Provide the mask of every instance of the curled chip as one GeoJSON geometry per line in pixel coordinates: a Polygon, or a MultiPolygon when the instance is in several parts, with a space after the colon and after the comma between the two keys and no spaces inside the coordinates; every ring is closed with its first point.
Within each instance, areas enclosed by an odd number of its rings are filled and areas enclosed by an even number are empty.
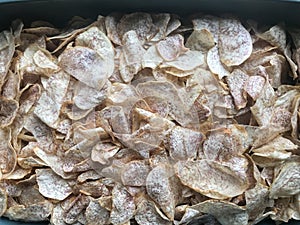
{"type": "Polygon", "coordinates": [[[299,156],[300,92],[298,76],[300,61],[300,29],[280,24],[270,27],[250,21],[227,16],[213,16],[200,14],[184,18],[168,13],[152,13],[134,12],[130,14],[112,13],[106,17],[99,15],[96,21],[75,16],[65,28],[57,28],[45,21],[35,21],[29,26],[24,26],[21,21],[14,21],[10,30],[0,33],[0,216],[22,221],[48,221],[54,225],[96,225],[100,224],[125,225],[133,224],[146,225],[220,224],[225,225],[254,225],[268,217],[277,223],[300,219],[300,160],[299,156]]]}

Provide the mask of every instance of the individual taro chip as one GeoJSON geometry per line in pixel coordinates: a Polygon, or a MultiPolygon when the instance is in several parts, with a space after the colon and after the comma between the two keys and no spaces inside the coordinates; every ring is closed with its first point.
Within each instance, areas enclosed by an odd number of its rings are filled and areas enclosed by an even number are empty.
{"type": "Polygon", "coordinates": [[[110,215],[109,211],[100,205],[99,200],[95,199],[91,199],[88,206],[87,207],[85,213],[84,212],[86,219],[86,224],[93,225],[104,224],[108,224],[110,216],[110,215]]]}
{"type": "Polygon", "coordinates": [[[181,126],[176,126],[171,129],[171,131],[167,134],[166,146],[169,151],[170,156],[175,160],[180,160],[195,159],[197,155],[199,149],[205,137],[204,136],[201,132],[197,132],[190,129],[179,127],[181,126]]]}
{"type": "Polygon", "coordinates": [[[240,155],[244,153],[245,149],[242,145],[241,134],[239,134],[239,136],[232,134],[233,133],[230,128],[229,128],[223,130],[217,131],[212,132],[204,142],[203,145],[203,151],[205,158],[210,159],[208,160],[226,161],[233,157],[234,156],[240,155]]]}
{"type": "Polygon", "coordinates": [[[5,217],[7,217],[12,220],[17,220],[29,222],[46,221],[47,221],[49,216],[50,216],[53,206],[51,202],[46,200],[44,202],[36,203],[38,204],[33,204],[28,206],[20,205],[14,205],[8,208],[4,214],[5,217]]]}
{"type": "Polygon", "coordinates": [[[119,18],[121,15],[114,13],[116,14],[112,14],[105,17],[105,26],[107,33],[108,38],[115,44],[117,45],[121,45],[121,38],[118,33],[117,28],[118,20],[121,18],[119,18]]]}
{"type": "Polygon", "coordinates": [[[245,107],[247,103],[247,101],[244,90],[244,87],[249,77],[249,76],[242,71],[238,69],[236,69],[226,78],[229,88],[230,92],[234,100],[235,105],[237,109],[240,109],[245,107]]]}
{"type": "Polygon", "coordinates": [[[176,88],[172,83],[165,81],[149,81],[137,85],[136,89],[141,96],[144,97],[153,96],[166,99],[167,100],[170,108],[170,116],[171,116],[181,125],[185,127],[198,127],[199,122],[195,114],[191,112],[183,106],[184,104],[176,88]]]}
{"type": "Polygon", "coordinates": [[[30,114],[26,119],[24,127],[27,131],[31,132],[41,148],[47,152],[52,152],[54,148],[53,137],[53,135],[49,127],[44,124],[44,123],[40,121],[38,117],[32,114],[30,114]]]}
{"type": "Polygon", "coordinates": [[[171,17],[166,30],[166,36],[167,36],[174,32],[175,34],[175,32],[181,25],[181,21],[180,21],[178,16],[175,15],[171,15],[171,17]]]}
{"type": "Polygon", "coordinates": [[[110,91],[111,83],[108,81],[103,87],[100,91],[85,84],[81,82],[77,82],[75,85],[74,95],[73,99],[76,106],[81,109],[84,110],[88,110],[95,107],[105,101],[105,99],[109,96],[107,96],[110,91]]]}
{"type": "Polygon", "coordinates": [[[89,86],[97,90],[101,90],[105,84],[109,76],[112,74],[110,62],[101,57],[96,51],[86,47],[77,46],[75,47],[71,47],[66,49],[59,57],[59,64],[64,71],[71,75],[75,78],[89,86]]]}
{"type": "Polygon", "coordinates": [[[121,177],[122,183],[126,186],[145,186],[146,184],[146,179],[150,170],[150,166],[145,163],[147,162],[143,161],[139,161],[141,160],[137,161],[132,161],[126,164],[122,170],[121,173],[121,177]]]}
{"type": "Polygon", "coordinates": [[[137,73],[141,70],[142,66],[142,60],[146,51],[143,47],[142,44],[138,38],[137,33],[134,31],[128,31],[128,32],[124,34],[122,41],[123,46],[122,47],[122,54],[120,59],[119,68],[121,76],[125,83],[126,83],[130,82],[137,73]]]}
{"type": "Polygon", "coordinates": [[[206,213],[212,215],[222,224],[243,225],[247,225],[248,223],[248,215],[244,207],[239,206],[233,203],[226,201],[211,200],[207,200],[207,201],[202,202],[195,205],[191,206],[191,208],[199,211],[199,212],[206,213]]]}
{"type": "Polygon", "coordinates": [[[107,37],[98,27],[94,26],[93,26],[86,31],[78,35],[75,42],[76,46],[81,46],[90,48],[94,50],[98,53],[100,57],[106,61],[107,71],[110,74],[112,74],[114,69],[114,50],[113,46],[110,41],[107,37]]]}
{"type": "Polygon", "coordinates": [[[184,53],[188,50],[184,45],[184,38],[182,35],[178,34],[172,36],[170,36],[165,39],[161,41],[156,44],[156,48],[161,57],[166,61],[172,61],[178,58],[178,56],[179,56],[184,53]]]}
{"type": "Polygon", "coordinates": [[[139,39],[142,43],[147,39],[149,35],[153,25],[151,15],[147,13],[143,13],[137,12],[138,13],[134,13],[128,14],[123,16],[117,26],[117,30],[120,38],[122,39],[124,34],[131,30],[135,31],[139,39]]]}
{"type": "Polygon", "coordinates": [[[210,32],[213,36],[215,44],[216,43],[218,43],[219,33],[220,22],[220,18],[213,16],[207,15],[209,16],[205,16],[198,18],[192,20],[193,25],[195,30],[201,31],[205,29],[210,32]]]}
{"type": "Polygon", "coordinates": [[[9,70],[7,74],[5,82],[2,87],[2,96],[9,99],[16,99],[20,94],[20,89],[19,91],[20,86],[21,78],[19,74],[17,73],[13,73],[13,72],[9,70]]]}
{"type": "Polygon", "coordinates": [[[15,149],[11,146],[11,131],[7,129],[0,129],[0,141],[1,139],[0,146],[0,156],[1,154],[0,161],[0,179],[5,178],[5,176],[10,174],[15,169],[17,161],[17,157],[15,149]]]}
{"type": "Polygon", "coordinates": [[[54,74],[45,82],[44,86],[45,90],[40,97],[34,110],[35,115],[42,121],[51,127],[56,127],[60,113],[60,110],[62,106],[64,97],[65,97],[67,90],[69,84],[70,76],[62,71],[58,73],[54,74]]]}
{"type": "Polygon", "coordinates": [[[7,31],[4,31],[0,33],[0,59],[1,63],[0,68],[0,87],[2,87],[3,83],[8,71],[10,64],[10,62],[13,56],[15,50],[15,46],[13,34],[11,32],[7,31]]]}
{"type": "MultiPolygon", "coordinates": [[[[165,62],[160,65],[161,68],[169,67],[173,67],[178,70],[183,71],[190,71],[195,69],[198,67],[206,67],[205,58],[203,53],[199,51],[189,50],[191,51],[187,51],[179,56],[175,59],[174,60],[165,62]]],[[[179,77],[181,76],[179,75],[178,75],[179,77]]]]}
{"type": "Polygon", "coordinates": [[[115,145],[114,144],[109,142],[107,143],[98,142],[92,149],[91,156],[92,161],[99,162],[99,163],[104,165],[108,165],[113,156],[119,151],[120,147],[115,145]]]}
{"type": "Polygon", "coordinates": [[[154,14],[150,16],[152,16],[153,24],[155,28],[157,31],[154,37],[153,37],[149,40],[156,42],[154,41],[159,41],[166,37],[167,35],[166,30],[167,32],[168,25],[171,19],[171,15],[167,13],[160,13],[158,14],[154,14]]]}
{"type": "Polygon", "coordinates": [[[264,78],[260,76],[250,76],[247,81],[246,81],[244,86],[244,90],[253,100],[257,100],[261,93],[263,89],[265,82],[265,78],[264,78]]]}
{"type": "Polygon", "coordinates": [[[83,195],[78,195],[75,199],[70,205],[66,206],[66,210],[64,214],[64,221],[68,224],[72,224],[76,222],[77,222],[80,217],[80,215],[83,211],[88,205],[89,203],[89,199],[87,196],[83,195]]]}
{"type": "Polygon", "coordinates": [[[175,213],[175,207],[179,199],[180,185],[174,173],[170,167],[166,164],[160,164],[152,169],[147,178],[146,182],[146,186],[147,194],[159,205],[161,209],[169,219],[173,222],[175,213]]]}
{"type": "Polygon", "coordinates": [[[112,191],[112,210],[110,215],[110,219],[111,223],[115,225],[119,225],[124,224],[130,220],[134,214],[135,210],[135,206],[134,199],[126,189],[125,187],[118,183],[116,183],[112,191]]]}
{"type": "Polygon", "coordinates": [[[44,196],[48,198],[59,200],[63,200],[69,196],[72,192],[72,189],[66,180],[63,179],[56,174],[50,169],[38,169],[36,170],[37,178],[37,185],[38,183],[40,193],[44,196]]]}
{"type": "Polygon", "coordinates": [[[288,162],[282,166],[280,172],[275,179],[272,184],[270,190],[270,197],[276,199],[280,197],[288,197],[299,193],[300,191],[300,178],[299,174],[300,168],[300,163],[296,161],[297,162],[288,162]]]}
{"type": "Polygon", "coordinates": [[[261,126],[268,126],[273,112],[273,106],[276,99],[275,93],[273,88],[272,87],[269,83],[270,82],[266,82],[262,91],[262,92],[256,102],[251,108],[251,111],[258,124],[261,126]]]}
{"type": "Polygon", "coordinates": [[[143,57],[142,62],[142,67],[145,68],[150,68],[154,69],[160,65],[163,61],[163,59],[158,52],[156,47],[155,45],[151,45],[146,51],[143,57]]]}
{"type": "Polygon", "coordinates": [[[5,190],[1,188],[0,189],[0,216],[2,216],[6,210],[7,208],[7,195],[6,190],[5,190]]]}
{"type": "Polygon", "coordinates": [[[220,58],[221,62],[228,66],[236,66],[242,64],[245,60],[249,58],[252,52],[252,40],[250,34],[237,19],[231,19],[221,19],[220,21],[219,38],[218,43],[220,58]]]}
{"type": "Polygon", "coordinates": [[[261,216],[263,213],[266,207],[270,207],[272,202],[272,201],[269,200],[269,191],[268,187],[259,183],[257,183],[257,185],[253,188],[245,191],[245,193],[246,209],[249,215],[249,220],[254,220],[261,216]]]}
{"type": "Polygon", "coordinates": [[[207,56],[207,64],[211,72],[218,75],[219,79],[223,79],[222,78],[230,75],[229,69],[224,65],[222,63],[220,60],[220,58],[218,50],[218,46],[215,46],[208,51],[207,56]]]}
{"type": "Polygon", "coordinates": [[[163,218],[161,216],[157,211],[158,210],[153,202],[148,200],[144,199],[137,205],[137,209],[135,214],[135,218],[136,222],[140,225],[170,225],[173,223],[170,221],[166,220],[163,218]]]}
{"type": "Polygon", "coordinates": [[[213,35],[209,30],[205,29],[200,29],[202,30],[194,30],[190,36],[188,38],[186,42],[186,47],[190,48],[191,50],[195,50],[203,52],[207,52],[207,51],[215,46],[215,43],[213,35]]]}
{"type": "Polygon", "coordinates": [[[19,107],[19,103],[16,101],[12,99],[8,99],[4,97],[0,96],[0,128],[3,128],[9,126],[13,121],[16,116],[19,107]]]}
{"type": "Polygon", "coordinates": [[[225,199],[231,197],[237,196],[243,193],[248,187],[248,185],[244,177],[242,177],[231,168],[230,165],[223,164],[218,162],[204,159],[205,160],[187,161],[181,161],[176,164],[175,165],[176,174],[179,178],[181,182],[185,185],[202,194],[209,197],[219,199],[225,199]]]}

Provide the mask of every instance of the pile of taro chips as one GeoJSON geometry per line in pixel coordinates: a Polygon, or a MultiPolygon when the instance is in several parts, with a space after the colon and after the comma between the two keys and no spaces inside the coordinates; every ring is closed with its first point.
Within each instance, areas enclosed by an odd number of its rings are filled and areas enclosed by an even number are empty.
{"type": "Polygon", "coordinates": [[[283,24],[264,26],[253,21],[241,21],[234,17],[195,16],[185,21],[175,15],[167,14],[132,13],[100,16],[95,22],[75,16],[63,30],[43,21],[37,21],[26,27],[19,21],[14,21],[10,29],[0,32],[0,216],[19,221],[47,221],[54,225],[80,224],[95,225],[109,224],[118,225],[176,225],[193,224],[250,225],[258,223],[266,218],[278,221],[300,220],[300,88],[298,80],[300,61],[300,29],[291,28],[283,24]]]}

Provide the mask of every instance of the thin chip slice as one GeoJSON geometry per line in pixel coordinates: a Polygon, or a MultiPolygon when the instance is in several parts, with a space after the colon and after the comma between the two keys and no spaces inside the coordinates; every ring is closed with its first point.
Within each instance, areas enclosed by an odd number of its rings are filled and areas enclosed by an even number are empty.
{"type": "Polygon", "coordinates": [[[265,83],[265,78],[264,78],[260,76],[250,76],[246,82],[244,88],[245,92],[254,100],[257,100],[261,93],[265,83]]]}
{"type": "Polygon", "coordinates": [[[142,45],[142,42],[140,42],[137,33],[134,31],[128,31],[128,32],[124,34],[122,41],[123,46],[122,47],[123,56],[122,54],[121,56],[119,68],[122,79],[127,83],[131,81],[136,74],[141,70],[142,66],[142,60],[146,52],[142,45]]]}
{"type": "Polygon", "coordinates": [[[6,211],[3,216],[7,217],[12,220],[17,220],[29,222],[47,221],[49,216],[50,216],[52,209],[53,206],[51,202],[44,200],[46,201],[37,204],[33,204],[29,206],[20,205],[16,205],[9,207],[6,211]]]}
{"type": "Polygon", "coordinates": [[[110,82],[107,82],[100,91],[89,86],[81,82],[77,82],[75,85],[74,95],[73,99],[76,106],[81,109],[84,110],[88,110],[95,107],[105,101],[105,99],[109,96],[107,96],[110,91],[111,86],[110,82]]]}
{"type": "Polygon", "coordinates": [[[160,66],[161,68],[168,67],[173,67],[179,70],[184,71],[189,71],[193,70],[198,67],[206,67],[205,58],[203,53],[199,51],[195,51],[189,50],[191,51],[187,51],[172,61],[162,63],[160,66]]]}
{"type": "Polygon", "coordinates": [[[182,35],[176,34],[177,35],[170,36],[163,40],[157,43],[156,48],[161,57],[166,61],[172,61],[178,58],[178,56],[182,54],[188,50],[188,49],[184,47],[184,39],[182,35]]]}
{"type": "Polygon", "coordinates": [[[270,194],[271,197],[276,199],[280,197],[288,197],[299,193],[300,191],[300,163],[298,162],[290,162],[283,165],[283,166],[280,172],[271,185],[270,194]]]}
{"type": "Polygon", "coordinates": [[[228,165],[209,160],[199,160],[195,161],[182,161],[175,164],[176,175],[177,175],[183,184],[206,196],[213,198],[220,199],[224,199],[236,196],[243,193],[247,188],[248,184],[244,182],[244,178],[240,177],[231,169],[228,165]]]}
{"type": "Polygon", "coordinates": [[[213,35],[208,29],[203,29],[199,30],[194,30],[190,36],[188,38],[186,42],[186,47],[190,48],[192,50],[196,50],[204,52],[208,52],[207,51],[215,46],[215,43],[213,35]]]}
{"type": "Polygon", "coordinates": [[[229,69],[225,68],[227,67],[223,65],[220,59],[219,53],[218,51],[218,47],[216,44],[216,46],[210,49],[207,54],[207,64],[211,72],[218,75],[219,79],[223,79],[222,78],[230,75],[229,69]]]}
{"type": "Polygon", "coordinates": [[[251,37],[249,33],[237,19],[221,19],[220,22],[219,38],[218,42],[220,58],[221,62],[228,66],[236,66],[242,64],[245,60],[249,58],[252,52],[252,41],[251,37]]]}
{"type": "Polygon", "coordinates": [[[118,25],[117,24],[117,29],[120,39],[122,39],[124,34],[131,30],[136,32],[137,35],[140,41],[143,43],[147,38],[150,33],[151,29],[153,25],[151,15],[147,13],[137,12],[138,13],[133,13],[125,15],[122,17],[118,25]]]}
{"type": "Polygon", "coordinates": [[[244,207],[239,206],[227,201],[208,200],[203,202],[202,202],[195,205],[191,206],[191,208],[199,211],[200,212],[209,214],[214,216],[220,223],[224,225],[228,224],[237,225],[247,225],[248,223],[248,215],[244,207]]]}
{"type": "Polygon", "coordinates": [[[99,55],[96,51],[86,47],[77,46],[75,47],[66,49],[59,57],[59,64],[63,70],[67,71],[66,72],[87,85],[100,91],[106,82],[108,77],[112,74],[110,62],[108,62],[99,55]]]}
{"type": "Polygon", "coordinates": [[[42,94],[35,107],[34,112],[38,118],[39,118],[50,127],[56,127],[63,102],[69,84],[70,76],[62,71],[52,75],[48,80],[44,82],[44,86],[45,90],[42,94]]]}
{"type": "Polygon", "coordinates": [[[123,185],[117,183],[114,187],[112,191],[112,210],[110,216],[110,220],[113,225],[120,225],[124,224],[129,221],[134,214],[135,210],[135,206],[134,199],[126,189],[126,188],[122,186],[123,185]]]}
{"type": "Polygon", "coordinates": [[[19,103],[16,101],[11,99],[7,99],[7,98],[1,96],[0,99],[0,128],[3,128],[9,126],[13,121],[16,116],[19,107],[19,103]]]}
{"type": "Polygon", "coordinates": [[[50,169],[38,169],[36,170],[37,178],[37,183],[39,187],[39,190],[42,195],[48,198],[59,200],[63,200],[69,196],[72,192],[72,189],[66,180],[64,180],[56,174],[50,169]]]}
{"type": "Polygon", "coordinates": [[[110,214],[108,210],[101,206],[97,199],[92,199],[86,209],[85,214],[87,224],[92,225],[106,224],[108,223],[110,214]]]}
{"type": "Polygon", "coordinates": [[[5,212],[7,208],[7,195],[6,190],[5,190],[1,188],[0,189],[0,216],[2,216],[5,212]]]}
{"type": "Polygon", "coordinates": [[[179,126],[175,126],[170,132],[168,135],[166,142],[167,142],[167,148],[169,151],[171,157],[175,160],[182,160],[195,159],[197,155],[199,149],[204,139],[204,135],[202,133],[194,131],[189,129],[183,128],[179,126]]]}
{"type": "Polygon", "coordinates": [[[172,222],[174,219],[175,211],[175,207],[177,203],[179,196],[179,189],[180,187],[178,181],[174,175],[173,171],[171,169],[168,165],[160,164],[151,170],[151,171],[148,175],[146,182],[146,186],[147,194],[159,205],[161,209],[172,222]]]}
{"type": "Polygon", "coordinates": [[[245,107],[247,103],[247,100],[244,91],[244,87],[249,77],[249,76],[242,71],[238,69],[236,69],[226,78],[232,97],[233,95],[234,102],[237,109],[240,109],[245,107]]]}
{"type": "Polygon", "coordinates": [[[160,65],[163,61],[163,59],[159,54],[157,50],[155,45],[154,45],[150,47],[149,47],[146,51],[143,57],[142,62],[142,67],[145,68],[150,68],[154,69],[160,65]]]}
{"type": "Polygon", "coordinates": [[[146,184],[146,179],[150,171],[150,167],[145,162],[141,161],[132,161],[128,163],[127,163],[123,169],[122,172],[121,177],[122,181],[125,186],[145,186],[146,184]]]}
{"type": "Polygon", "coordinates": [[[146,200],[142,200],[137,206],[135,217],[136,222],[140,225],[170,225],[173,223],[170,221],[166,220],[163,218],[161,216],[157,211],[157,209],[154,203],[145,199],[146,200]]]}
{"type": "Polygon", "coordinates": [[[1,88],[3,84],[9,68],[10,62],[13,56],[15,49],[15,47],[14,38],[12,33],[8,31],[4,31],[0,33],[0,62],[1,60],[0,69],[0,86],[1,88]]]}

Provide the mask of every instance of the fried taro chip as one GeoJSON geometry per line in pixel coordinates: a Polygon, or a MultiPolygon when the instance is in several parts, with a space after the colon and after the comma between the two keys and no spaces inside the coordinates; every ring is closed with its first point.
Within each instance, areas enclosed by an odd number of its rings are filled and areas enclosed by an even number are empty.
{"type": "Polygon", "coordinates": [[[90,225],[107,224],[108,224],[110,216],[110,214],[108,210],[101,206],[98,199],[91,199],[88,205],[84,214],[86,218],[86,223],[90,225]]]}
{"type": "Polygon", "coordinates": [[[167,217],[172,221],[174,220],[175,211],[175,207],[179,198],[180,184],[173,171],[169,166],[164,164],[160,164],[151,170],[147,177],[146,183],[146,187],[147,193],[160,207],[167,217]]]}
{"type": "Polygon", "coordinates": [[[16,116],[19,107],[19,103],[16,101],[12,99],[8,99],[4,97],[1,96],[0,99],[0,128],[3,128],[9,126],[13,121],[16,116]]]}
{"type": "Polygon", "coordinates": [[[7,195],[6,190],[5,190],[1,188],[0,189],[0,216],[2,216],[5,212],[7,208],[7,195]]]}
{"type": "Polygon", "coordinates": [[[13,56],[15,50],[15,46],[13,34],[11,32],[7,31],[4,31],[0,33],[0,62],[1,60],[0,69],[0,88],[1,88],[3,84],[8,71],[9,70],[10,62],[13,56]]]}
{"type": "Polygon", "coordinates": [[[62,71],[58,73],[54,74],[45,82],[44,86],[45,90],[40,97],[34,110],[35,115],[42,121],[51,127],[56,127],[58,122],[59,117],[64,98],[66,94],[67,90],[69,84],[70,76],[62,71]]]}
{"type": "Polygon", "coordinates": [[[171,157],[175,160],[182,160],[195,159],[197,155],[199,149],[204,139],[204,135],[200,132],[197,132],[190,129],[183,128],[179,126],[174,126],[171,130],[167,137],[166,144],[168,146],[166,146],[169,151],[171,157]]]}
{"type": "Polygon", "coordinates": [[[239,177],[241,176],[232,169],[228,164],[209,160],[197,160],[195,161],[181,161],[176,164],[175,165],[176,174],[179,178],[181,182],[185,185],[202,194],[209,197],[219,199],[224,199],[236,196],[243,193],[248,187],[248,185],[245,181],[245,177],[239,177]]]}
{"type": "Polygon", "coordinates": [[[246,107],[247,101],[244,90],[245,85],[249,77],[249,76],[242,71],[238,69],[236,69],[226,78],[229,88],[230,92],[234,100],[235,105],[237,109],[240,109],[246,107]]]}
{"type": "Polygon", "coordinates": [[[159,41],[165,38],[168,34],[167,35],[167,30],[169,23],[171,19],[171,15],[167,13],[160,13],[158,14],[154,14],[150,16],[152,16],[153,24],[156,30],[156,35],[149,40],[156,42],[154,41],[159,41]]]}
{"type": "Polygon", "coordinates": [[[178,58],[181,54],[185,53],[188,49],[184,47],[184,39],[182,35],[176,34],[177,35],[170,36],[165,39],[161,41],[156,44],[156,48],[161,57],[166,61],[172,61],[178,58]]]}
{"type": "Polygon", "coordinates": [[[221,63],[223,62],[221,62],[218,50],[218,46],[215,46],[208,51],[206,61],[207,59],[207,64],[211,72],[218,75],[219,79],[223,79],[222,78],[230,75],[229,68],[225,68],[227,67],[221,63]]]}
{"type": "MultiPolygon", "coordinates": [[[[180,71],[191,71],[197,68],[198,67],[206,67],[205,58],[203,53],[199,51],[189,50],[191,51],[187,51],[182,54],[175,59],[174,60],[165,62],[160,65],[160,68],[170,67],[180,71]]],[[[183,76],[178,73],[177,77],[178,76],[179,77],[183,76]]]]}
{"type": "Polygon", "coordinates": [[[244,207],[239,206],[227,201],[212,200],[209,200],[202,202],[195,205],[191,206],[191,208],[199,211],[199,212],[206,213],[212,215],[222,224],[243,225],[247,225],[248,223],[248,215],[244,207]]]}
{"type": "Polygon", "coordinates": [[[244,86],[244,90],[254,101],[258,99],[260,95],[263,90],[263,88],[265,84],[265,78],[264,78],[260,76],[250,76],[247,81],[246,81],[244,86]]]}
{"type": "Polygon", "coordinates": [[[122,170],[121,175],[122,183],[126,186],[145,186],[146,184],[146,179],[150,170],[150,166],[145,163],[147,162],[143,161],[132,161],[128,163],[127,163],[122,170]]]}
{"type": "Polygon", "coordinates": [[[214,16],[206,15],[208,16],[203,16],[199,18],[193,19],[192,22],[195,30],[199,31],[206,30],[213,35],[214,41],[216,43],[218,43],[219,34],[220,24],[220,18],[214,16]]]}
{"type": "Polygon", "coordinates": [[[16,152],[13,147],[12,147],[10,142],[11,140],[11,131],[7,129],[0,129],[0,141],[1,139],[0,146],[0,156],[1,154],[0,163],[0,180],[14,171],[15,168],[17,163],[17,157],[16,152]]]}
{"type": "Polygon", "coordinates": [[[104,102],[108,96],[109,92],[110,92],[111,84],[110,82],[107,82],[100,91],[85,84],[81,82],[77,82],[75,85],[74,95],[73,99],[75,104],[79,109],[84,110],[88,110],[97,106],[104,102]]]}
{"type": "Polygon", "coordinates": [[[125,83],[126,83],[130,82],[133,78],[142,68],[142,60],[146,51],[143,47],[141,42],[139,40],[136,32],[134,31],[128,31],[128,32],[124,34],[122,41],[123,46],[122,47],[122,53],[121,55],[119,68],[121,76],[125,83]]]}
{"type": "Polygon", "coordinates": [[[2,96],[9,99],[14,99],[18,98],[20,94],[20,90],[21,76],[17,73],[13,73],[13,72],[9,70],[6,77],[5,83],[3,84],[2,91],[2,96]]]}
{"type": "Polygon", "coordinates": [[[153,202],[148,200],[144,199],[137,205],[137,209],[135,214],[135,218],[136,222],[140,225],[170,225],[173,223],[170,221],[166,220],[163,218],[161,216],[157,211],[158,210],[153,202]]]}
{"type": "Polygon", "coordinates": [[[114,50],[113,46],[110,41],[107,37],[99,28],[94,26],[90,28],[86,31],[78,35],[75,42],[76,46],[81,46],[90,48],[94,50],[98,53],[100,57],[106,61],[107,72],[112,75],[114,68],[114,50]]]}
{"type": "Polygon", "coordinates": [[[289,197],[293,195],[298,194],[300,190],[300,178],[299,174],[300,168],[300,163],[296,161],[297,162],[288,162],[282,166],[280,172],[273,182],[271,186],[270,193],[270,197],[276,199],[282,197],[289,197]]]}
{"type": "Polygon", "coordinates": [[[63,218],[64,221],[68,224],[72,224],[78,221],[79,218],[84,209],[89,205],[89,201],[90,201],[88,197],[84,195],[79,195],[78,194],[72,203],[66,206],[65,211],[63,218]]]}
{"type": "Polygon", "coordinates": [[[142,13],[136,12],[138,13],[134,13],[128,14],[123,16],[117,26],[117,29],[120,40],[124,37],[122,36],[129,31],[135,31],[139,39],[142,43],[148,38],[151,32],[153,24],[152,21],[151,15],[147,13],[142,13]]]}
{"type": "Polygon", "coordinates": [[[64,180],[56,174],[50,169],[38,169],[36,170],[37,178],[37,183],[39,187],[39,190],[42,195],[48,198],[59,200],[63,200],[69,196],[72,192],[72,188],[71,187],[66,180],[64,180]]]}
{"type": "Polygon", "coordinates": [[[53,206],[51,202],[46,200],[44,202],[36,203],[38,204],[33,204],[28,206],[20,205],[14,205],[8,208],[4,214],[5,217],[7,217],[12,220],[17,220],[29,222],[46,221],[48,220],[48,218],[51,214],[53,206]]]}
{"type": "Polygon", "coordinates": [[[237,19],[231,19],[221,19],[220,21],[219,36],[218,43],[220,58],[221,62],[228,66],[236,66],[242,64],[245,60],[249,58],[252,52],[252,41],[251,37],[249,33],[237,19]]]}
{"type": "Polygon", "coordinates": [[[209,30],[204,28],[205,29],[198,30],[194,30],[190,36],[188,38],[186,42],[186,47],[190,48],[192,50],[197,50],[203,52],[207,52],[207,51],[215,46],[215,43],[213,35],[209,30]]]}
{"type": "Polygon", "coordinates": [[[110,215],[110,219],[111,223],[115,225],[119,225],[123,224],[127,222],[131,219],[134,214],[135,210],[135,206],[134,199],[126,189],[126,188],[122,186],[123,185],[116,183],[112,191],[112,210],[110,215]]]}
{"type": "Polygon", "coordinates": [[[67,48],[59,57],[59,64],[64,71],[71,75],[75,78],[89,86],[97,90],[101,90],[105,84],[109,76],[112,74],[110,62],[101,57],[96,51],[86,47],[77,46],[75,47],[67,48]]]}

